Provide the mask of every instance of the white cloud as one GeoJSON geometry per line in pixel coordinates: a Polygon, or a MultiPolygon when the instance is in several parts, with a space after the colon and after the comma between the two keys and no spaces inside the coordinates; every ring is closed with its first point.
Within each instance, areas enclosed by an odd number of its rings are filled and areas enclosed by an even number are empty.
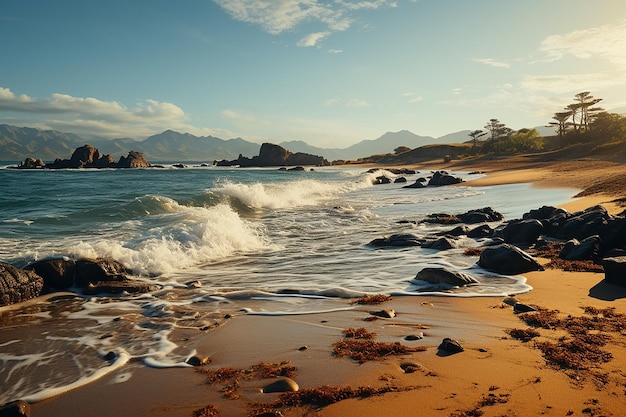
{"type": "Polygon", "coordinates": [[[315,22],[324,24],[330,32],[345,31],[353,24],[354,20],[350,13],[361,10],[374,10],[385,7],[397,7],[397,2],[389,0],[370,0],[358,1],[336,0],[327,1],[319,0],[213,0],[235,20],[260,26],[265,31],[276,36],[286,31],[294,30],[297,26],[306,22],[315,22]]]}
{"type": "Polygon", "coordinates": [[[352,98],[348,99],[340,98],[332,98],[328,99],[323,103],[324,107],[340,106],[341,107],[352,108],[367,107],[370,105],[365,101],[360,99],[352,98]]]}
{"type": "Polygon", "coordinates": [[[109,137],[140,137],[153,134],[161,130],[170,129],[179,129],[191,132],[197,132],[201,131],[208,134],[209,129],[199,129],[187,124],[189,116],[179,107],[175,104],[148,99],[129,108],[115,101],[105,101],[89,97],[85,98],[57,93],[51,95],[47,98],[35,98],[24,95],[18,96],[9,89],[0,87],[0,109],[7,113],[16,114],[25,113],[29,114],[29,120],[36,119],[38,127],[68,131],[76,133],[109,137]]]}
{"type": "Polygon", "coordinates": [[[330,35],[330,32],[327,31],[323,32],[311,33],[300,40],[297,44],[299,46],[305,47],[309,47],[316,46],[319,41],[320,41],[329,35],[330,35]]]}
{"type": "Polygon", "coordinates": [[[548,60],[558,60],[569,54],[581,59],[603,58],[612,63],[626,70],[626,19],[623,19],[616,24],[605,25],[593,28],[578,30],[562,35],[553,35],[544,39],[540,47],[540,51],[546,54],[548,60]]]}
{"type": "Polygon", "coordinates": [[[523,78],[520,85],[524,89],[535,91],[542,91],[554,93],[563,93],[577,91],[583,89],[592,90],[596,90],[624,83],[624,75],[609,73],[587,73],[583,74],[562,74],[539,76],[528,75],[523,78]]]}
{"type": "Polygon", "coordinates": [[[473,61],[497,68],[510,68],[511,66],[510,64],[500,61],[498,61],[492,58],[474,58],[473,61]]]}
{"type": "Polygon", "coordinates": [[[408,93],[404,93],[403,96],[406,97],[409,103],[414,103],[419,102],[424,100],[423,96],[419,95],[414,94],[416,93],[410,92],[406,92],[408,93]]]}

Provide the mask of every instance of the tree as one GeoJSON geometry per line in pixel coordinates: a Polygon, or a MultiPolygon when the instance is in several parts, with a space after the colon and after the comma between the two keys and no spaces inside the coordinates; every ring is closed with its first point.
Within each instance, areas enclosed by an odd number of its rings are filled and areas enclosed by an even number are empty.
{"type": "Polygon", "coordinates": [[[601,112],[594,116],[594,118],[590,125],[589,139],[601,143],[622,142],[626,142],[626,117],[615,113],[601,112]]]}
{"type": "Polygon", "coordinates": [[[538,130],[524,128],[512,134],[509,139],[503,144],[503,150],[509,152],[513,153],[530,152],[542,150],[545,144],[545,140],[538,130]]]}
{"type": "Polygon", "coordinates": [[[485,125],[485,129],[490,133],[490,139],[486,145],[486,151],[490,151],[495,152],[500,150],[499,142],[503,139],[508,138],[513,133],[512,129],[507,127],[504,123],[502,123],[497,119],[490,119],[488,123],[485,125]]]}
{"type": "Polygon", "coordinates": [[[472,148],[475,152],[476,151],[476,147],[477,139],[481,137],[486,135],[488,133],[481,130],[474,130],[468,134],[472,139],[472,144],[473,144],[472,148]]]}
{"type": "Polygon", "coordinates": [[[568,120],[572,115],[572,111],[566,111],[564,112],[558,112],[551,118],[557,121],[555,122],[549,122],[549,125],[556,127],[556,131],[560,141],[567,131],[569,125],[568,120]]]}
{"type": "Polygon", "coordinates": [[[579,131],[588,130],[592,120],[595,115],[604,110],[601,108],[593,108],[593,106],[603,100],[596,98],[590,95],[590,92],[582,92],[575,95],[575,99],[576,103],[574,105],[578,108],[579,112],[579,131]]]}

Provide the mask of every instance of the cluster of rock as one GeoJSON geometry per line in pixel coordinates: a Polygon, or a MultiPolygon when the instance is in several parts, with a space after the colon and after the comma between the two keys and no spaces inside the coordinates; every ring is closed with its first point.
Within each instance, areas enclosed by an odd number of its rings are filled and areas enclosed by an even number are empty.
{"type": "MultiPolygon", "coordinates": [[[[511,275],[544,269],[531,255],[521,249],[540,248],[551,242],[565,242],[559,256],[563,260],[585,260],[603,264],[606,282],[626,286],[626,211],[614,216],[609,214],[603,206],[594,206],[578,212],[570,213],[557,207],[545,206],[524,214],[522,218],[502,223],[493,228],[487,223],[503,220],[502,215],[489,207],[469,211],[462,214],[434,213],[419,222],[443,224],[452,224],[463,223],[450,230],[430,236],[420,237],[410,233],[396,234],[372,240],[369,245],[375,247],[404,247],[417,246],[439,250],[445,250],[459,247],[458,236],[465,236],[476,239],[487,239],[477,264],[485,270],[507,275],[511,275]],[[466,225],[482,223],[472,229],[466,225]]],[[[462,286],[474,283],[471,277],[441,268],[433,268],[417,274],[417,279],[437,284],[442,283],[457,286],[462,286]]]]}
{"type": "MultiPolygon", "coordinates": [[[[437,171],[428,176],[419,178],[413,183],[409,185],[406,185],[402,188],[423,188],[431,186],[441,186],[457,184],[463,182],[462,178],[454,176],[445,171],[437,171]]],[[[395,183],[406,183],[407,179],[403,176],[399,176],[393,180],[389,176],[382,174],[373,179],[373,185],[395,183]]],[[[383,171],[388,171],[395,175],[412,175],[418,173],[414,170],[410,169],[387,168],[383,171]]],[[[371,173],[381,170],[376,168],[374,168],[366,172],[371,173]]]]}
{"type": "Polygon", "coordinates": [[[153,284],[131,279],[132,272],[116,260],[101,258],[92,259],[88,258],[74,259],[64,258],[53,258],[37,261],[21,269],[0,261],[0,306],[18,303],[44,294],[67,289],[77,289],[84,294],[92,295],[104,293],[109,294],[148,292],[156,290],[157,286],[153,284]]]}
{"type": "Polygon", "coordinates": [[[251,158],[245,157],[240,154],[238,159],[230,161],[224,160],[215,162],[216,166],[262,167],[285,166],[291,166],[295,165],[304,166],[329,166],[330,164],[324,157],[303,153],[293,153],[281,146],[269,143],[263,143],[260,148],[259,155],[251,158]]]}
{"type": "Polygon", "coordinates": [[[143,168],[151,166],[140,152],[130,151],[127,157],[122,156],[117,163],[112,156],[108,154],[102,155],[98,149],[90,145],[85,145],[75,149],[70,159],[57,159],[52,163],[47,164],[41,159],[35,159],[31,157],[26,158],[21,164],[16,167],[18,169],[67,169],[90,168],[143,168]]]}

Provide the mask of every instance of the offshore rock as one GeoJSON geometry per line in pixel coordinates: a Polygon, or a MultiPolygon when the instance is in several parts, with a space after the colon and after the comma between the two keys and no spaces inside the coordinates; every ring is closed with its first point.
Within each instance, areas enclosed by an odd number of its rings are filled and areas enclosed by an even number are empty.
{"type": "Polygon", "coordinates": [[[444,171],[436,171],[428,183],[429,186],[441,186],[457,184],[463,182],[463,181],[460,177],[456,177],[447,173],[444,171]]]}
{"type": "Polygon", "coordinates": [[[257,167],[307,165],[320,166],[329,166],[330,164],[324,157],[303,153],[292,153],[288,150],[278,145],[270,143],[262,143],[259,154],[260,155],[249,158],[239,155],[238,159],[231,161],[222,160],[216,163],[217,166],[226,166],[257,167]]]}
{"type": "Polygon", "coordinates": [[[379,247],[404,247],[419,246],[422,244],[422,240],[415,235],[407,233],[403,234],[394,234],[390,236],[386,236],[382,238],[378,238],[373,240],[369,243],[370,246],[379,247]]]}
{"type": "Polygon", "coordinates": [[[42,294],[44,284],[44,280],[33,271],[20,269],[6,263],[0,262],[0,306],[4,306],[21,302],[34,298],[42,294]]]}

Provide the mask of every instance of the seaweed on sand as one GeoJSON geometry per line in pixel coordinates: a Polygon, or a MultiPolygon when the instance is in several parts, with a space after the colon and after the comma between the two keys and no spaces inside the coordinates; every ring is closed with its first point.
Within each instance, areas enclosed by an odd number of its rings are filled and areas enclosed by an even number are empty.
{"type": "Polygon", "coordinates": [[[210,404],[206,406],[196,410],[192,413],[192,417],[218,417],[219,413],[217,409],[214,405],[210,404]]]}
{"type": "Polygon", "coordinates": [[[361,363],[376,360],[380,360],[391,355],[401,355],[414,352],[425,351],[426,347],[421,346],[415,347],[410,347],[397,342],[390,343],[386,342],[378,342],[374,340],[375,334],[363,328],[351,329],[343,330],[345,338],[342,340],[333,344],[333,352],[338,357],[348,357],[361,363]]]}
{"type": "Polygon", "coordinates": [[[351,302],[351,304],[368,305],[375,305],[380,304],[387,301],[391,301],[392,297],[387,295],[381,294],[377,294],[375,295],[366,295],[359,298],[351,302]]]}

